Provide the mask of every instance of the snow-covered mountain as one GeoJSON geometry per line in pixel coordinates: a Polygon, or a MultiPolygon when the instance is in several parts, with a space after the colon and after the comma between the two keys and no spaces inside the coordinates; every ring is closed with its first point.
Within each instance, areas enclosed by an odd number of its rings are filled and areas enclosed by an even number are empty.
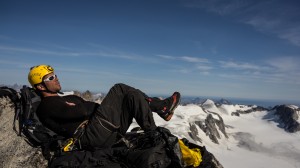
{"type": "MultiPolygon", "coordinates": [[[[300,168],[300,133],[299,129],[300,117],[300,107],[293,105],[283,105],[277,106],[270,110],[254,105],[234,105],[230,103],[221,104],[220,102],[215,103],[214,101],[207,99],[201,103],[180,105],[175,111],[175,114],[169,123],[163,120],[157,115],[154,115],[157,125],[170,129],[172,133],[182,138],[186,138],[195,143],[205,146],[220,162],[226,168],[251,168],[255,167],[268,168],[300,168]]],[[[137,123],[133,123],[131,128],[136,127],[137,123]]]]}
{"type": "MultiPolygon", "coordinates": [[[[178,106],[172,119],[168,123],[154,113],[154,117],[157,125],[168,128],[174,134],[181,138],[186,138],[192,142],[206,147],[208,151],[212,153],[225,168],[251,168],[255,167],[266,168],[300,168],[300,133],[299,129],[300,117],[300,110],[298,106],[292,105],[280,105],[276,106],[272,109],[267,109],[263,107],[252,105],[233,104],[227,100],[223,100],[215,102],[209,99],[198,99],[192,103],[187,101],[178,106]]],[[[16,167],[20,166],[25,167],[35,165],[39,165],[36,167],[42,167],[46,163],[40,158],[41,154],[35,149],[31,148],[20,138],[16,136],[12,129],[13,112],[12,105],[6,100],[0,98],[0,115],[3,120],[0,120],[0,124],[3,136],[0,135],[0,146],[1,152],[0,167],[16,167]]],[[[103,94],[92,95],[88,94],[80,94],[86,96],[94,101],[100,103],[104,96],[103,94]]],[[[134,121],[129,130],[138,126],[134,121]]],[[[64,94],[74,94],[74,92],[67,92],[64,94]]]]}

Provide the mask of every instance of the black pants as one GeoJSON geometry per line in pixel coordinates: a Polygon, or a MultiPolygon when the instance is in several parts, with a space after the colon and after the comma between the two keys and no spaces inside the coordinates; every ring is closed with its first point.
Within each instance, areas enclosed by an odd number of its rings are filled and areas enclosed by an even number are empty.
{"type": "Polygon", "coordinates": [[[112,87],[99,107],[90,118],[89,123],[86,128],[85,132],[81,138],[81,142],[84,147],[98,147],[102,148],[109,147],[114,144],[117,140],[117,135],[119,134],[124,135],[128,129],[134,118],[142,129],[146,131],[150,130],[154,130],[156,127],[153,117],[153,115],[148,103],[145,98],[148,96],[139,90],[124,84],[117,84],[112,87]]]}

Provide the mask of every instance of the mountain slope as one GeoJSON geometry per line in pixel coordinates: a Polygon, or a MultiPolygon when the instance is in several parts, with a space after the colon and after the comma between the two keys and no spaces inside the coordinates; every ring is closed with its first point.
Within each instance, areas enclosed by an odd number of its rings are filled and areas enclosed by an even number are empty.
{"type": "MultiPolygon", "coordinates": [[[[160,118],[158,115],[154,114],[155,121],[158,126],[162,126],[168,128],[172,133],[180,138],[186,138],[192,142],[206,147],[217,159],[225,168],[248,168],[259,167],[266,168],[270,167],[275,168],[299,168],[300,162],[300,132],[296,131],[293,133],[286,131],[285,126],[289,123],[282,119],[289,115],[280,115],[277,110],[282,108],[275,108],[270,111],[257,106],[235,105],[228,103],[222,104],[213,102],[212,100],[206,100],[201,103],[193,104],[179,105],[171,121],[167,122],[160,118]]],[[[40,151],[29,146],[21,138],[16,136],[12,129],[12,124],[14,111],[11,104],[8,99],[0,99],[0,128],[1,132],[0,137],[0,167],[46,167],[46,162],[42,159],[40,151]]],[[[295,106],[291,106],[293,108],[295,113],[291,113],[295,122],[299,123],[299,107],[295,106]]],[[[128,130],[138,126],[135,121],[128,130]]],[[[284,106],[286,109],[290,106],[284,106]]]]}
{"type": "MultiPolygon", "coordinates": [[[[268,117],[276,118],[280,117],[273,112],[275,111],[269,111],[263,108],[256,106],[222,104],[218,106],[211,100],[207,100],[202,103],[197,105],[193,104],[188,104],[184,106],[180,106],[175,110],[175,114],[170,122],[166,122],[157,115],[154,115],[157,125],[165,127],[171,130],[171,132],[179,137],[184,137],[193,142],[205,146],[220,162],[225,168],[248,168],[259,167],[266,168],[270,167],[275,168],[299,168],[300,162],[300,132],[290,133],[279,127],[279,123],[274,120],[269,120],[268,117]],[[225,126],[226,133],[225,135],[216,123],[216,127],[220,136],[217,140],[217,143],[212,140],[208,134],[203,131],[197,123],[198,122],[205,124],[205,121],[210,114],[215,120],[220,120],[219,116],[221,116],[225,126]],[[231,115],[238,112],[239,116],[231,115]]],[[[132,127],[137,126],[135,122],[132,127]]]]}

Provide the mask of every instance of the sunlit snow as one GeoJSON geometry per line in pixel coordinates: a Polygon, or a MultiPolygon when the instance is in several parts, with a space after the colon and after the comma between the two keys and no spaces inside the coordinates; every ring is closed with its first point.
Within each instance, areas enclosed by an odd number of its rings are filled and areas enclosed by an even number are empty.
{"type": "MultiPolygon", "coordinates": [[[[186,138],[192,142],[206,147],[208,151],[215,155],[215,156],[225,168],[300,168],[300,132],[296,133],[288,133],[283,129],[278,127],[278,124],[273,121],[269,121],[266,116],[273,113],[266,111],[259,111],[246,114],[242,114],[239,116],[232,116],[231,113],[238,111],[245,111],[257,106],[235,105],[224,105],[216,106],[212,100],[208,100],[203,103],[202,108],[200,105],[190,104],[184,106],[180,105],[175,111],[173,118],[168,122],[162,120],[159,116],[154,113],[154,117],[157,125],[168,128],[172,133],[180,138],[186,138]],[[190,128],[189,123],[193,123],[195,121],[204,121],[208,112],[213,112],[219,114],[223,119],[226,126],[226,132],[229,137],[228,140],[223,134],[218,144],[213,143],[205,133],[197,126],[198,136],[203,142],[195,141],[189,136],[190,128]]],[[[139,125],[134,122],[128,130],[139,125]]],[[[291,106],[297,110],[298,106],[291,106]]],[[[216,114],[214,118],[218,119],[216,114]]]]}

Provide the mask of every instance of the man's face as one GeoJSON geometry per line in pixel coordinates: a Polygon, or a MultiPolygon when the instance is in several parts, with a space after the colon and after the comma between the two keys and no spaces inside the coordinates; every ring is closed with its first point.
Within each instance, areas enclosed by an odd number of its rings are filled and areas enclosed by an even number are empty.
{"type": "Polygon", "coordinates": [[[43,80],[45,84],[49,91],[56,92],[60,91],[61,90],[61,86],[59,81],[57,77],[54,73],[51,73],[49,74],[45,76],[44,76],[43,80]]]}

